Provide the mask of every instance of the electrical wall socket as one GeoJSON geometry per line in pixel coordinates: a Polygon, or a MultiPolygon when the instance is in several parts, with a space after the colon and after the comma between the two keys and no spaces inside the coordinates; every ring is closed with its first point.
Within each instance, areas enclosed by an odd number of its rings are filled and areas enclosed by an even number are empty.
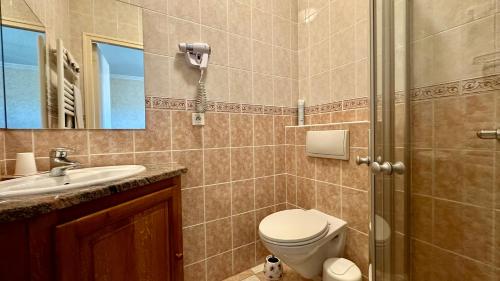
{"type": "Polygon", "coordinates": [[[205,125],[205,118],[204,113],[192,113],[192,125],[195,126],[201,126],[205,125]]]}

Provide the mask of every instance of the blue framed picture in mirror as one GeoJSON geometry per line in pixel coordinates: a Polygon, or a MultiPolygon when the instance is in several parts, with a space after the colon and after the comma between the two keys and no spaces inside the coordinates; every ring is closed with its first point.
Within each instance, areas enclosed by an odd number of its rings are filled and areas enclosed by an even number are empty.
{"type": "Polygon", "coordinates": [[[145,119],[144,64],[142,32],[142,7],[116,0],[95,0],[87,10],[69,5],[69,10],[43,3],[31,6],[32,1],[18,0],[1,0],[1,42],[2,46],[0,106],[0,127],[11,129],[142,129],[146,128],[145,119]],[[108,17],[118,10],[128,14],[118,17],[108,17]],[[104,29],[101,24],[104,18],[111,23],[104,29]],[[98,2],[108,2],[100,8],[97,7],[98,2]],[[47,9],[54,9],[48,14],[47,9]],[[105,6],[109,11],[101,9],[105,6]]]}

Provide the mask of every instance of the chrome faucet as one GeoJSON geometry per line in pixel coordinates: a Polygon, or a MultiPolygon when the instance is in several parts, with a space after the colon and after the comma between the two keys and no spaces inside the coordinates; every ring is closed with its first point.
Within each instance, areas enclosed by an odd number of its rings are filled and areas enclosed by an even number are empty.
{"type": "Polygon", "coordinates": [[[80,165],[80,163],[76,161],[72,161],[66,158],[69,152],[73,152],[73,149],[67,148],[55,148],[50,151],[49,155],[50,159],[50,176],[55,177],[65,176],[67,171],[68,170],[78,168],[80,165]]]}

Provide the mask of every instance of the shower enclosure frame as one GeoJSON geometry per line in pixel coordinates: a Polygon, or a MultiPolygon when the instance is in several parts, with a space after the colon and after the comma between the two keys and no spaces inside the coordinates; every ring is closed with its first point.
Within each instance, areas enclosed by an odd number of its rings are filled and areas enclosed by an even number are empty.
{"type": "Polygon", "coordinates": [[[411,280],[410,267],[410,213],[410,184],[411,172],[410,132],[410,67],[409,62],[411,30],[410,24],[410,0],[370,0],[370,136],[369,155],[372,162],[376,161],[380,164],[387,162],[393,164],[398,160],[402,161],[406,167],[402,182],[403,202],[402,210],[396,210],[395,185],[395,175],[370,174],[370,250],[369,259],[371,280],[376,281],[411,280]],[[403,57],[399,59],[398,63],[403,63],[403,67],[398,69],[402,78],[403,87],[401,97],[397,102],[404,103],[402,116],[396,116],[396,65],[395,39],[398,35],[403,37],[397,42],[402,42],[403,57]],[[396,146],[395,133],[399,129],[404,139],[399,141],[403,146],[402,159],[396,159],[396,146]],[[396,34],[395,18],[397,13],[402,18],[404,25],[400,33],[396,34]],[[398,216],[403,218],[403,233],[396,233],[395,222],[398,216]],[[377,243],[377,233],[389,234],[388,243],[377,243]],[[395,127],[395,117],[402,118],[403,128],[395,127]],[[375,219],[380,216],[389,226],[389,231],[375,219]],[[402,235],[403,243],[396,244],[395,235],[402,235]],[[399,10],[395,9],[396,2],[402,5],[399,10]],[[396,257],[403,257],[402,261],[396,257]]]}

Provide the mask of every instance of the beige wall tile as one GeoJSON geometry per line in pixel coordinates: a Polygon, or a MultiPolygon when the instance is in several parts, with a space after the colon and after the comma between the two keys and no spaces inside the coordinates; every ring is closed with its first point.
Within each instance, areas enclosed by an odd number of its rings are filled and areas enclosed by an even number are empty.
{"type": "Polygon", "coordinates": [[[291,48],[291,25],[290,21],[287,20],[277,16],[273,16],[273,45],[289,49],[291,48]]]}
{"type": "Polygon", "coordinates": [[[284,174],[280,174],[282,175],[276,175],[275,178],[275,198],[274,202],[275,204],[279,204],[286,203],[286,197],[287,189],[286,191],[287,186],[286,177],[288,177],[284,174]]]}
{"type": "Polygon", "coordinates": [[[297,175],[301,177],[305,177],[310,179],[314,179],[315,175],[315,158],[308,156],[307,155],[305,146],[297,146],[296,148],[297,166],[297,175]]]}
{"type": "Polygon", "coordinates": [[[197,149],[202,148],[202,128],[193,126],[191,123],[191,112],[176,111],[172,111],[172,147],[174,150],[185,149],[197,149]]]}
{"type": "Polygon", "coordinates": [[[229,69],[229,88],[230,96],[229,100],[232,102],[241,103],[252,103],[252,76],[251,72],[245,70],[233,69],[229,69]]]}
{"type": "Polygon", "coordinates": [[[254,150],[255,155],[254,159],[255,173],[255,177],[259,177],[271,175],[274,173],[274,169],[273,146],[262,146],[260,147],[255,147],[254,150]]]}
{"type": "Polygon", "coordinates": [[[272,10],[273,14],[277,15],[285,19],[290,19],[291,17],[291,8],[293,4],[293,1],[285,0],[272,0],[272,10]]]}
{"type": "Polygon", "coordinates": [[[201,262],[189,265],[184,268],[184,280],[187,281],[194,281],[205,280],[206,272],[206,265],[205,260],[201,262]]]}
{"type": "Polygon", "coordinates": [[[253,104],[272,105],[273,103],[273,80],[272,76],[266,75],[262,75],[257,73],[253,73],[253,104]]]}
{"type": "Polygon", "coordinates": [[[253,163],[254,161],[253,148],[249,147],[243,148],[231,148],[231,173],[232,171],[231,178],[232,180],[236,180],[249,179],[253,177],[254,173],[254,168],[253,163]]]}
{"type": "Polygon", "coordinates": [[[232,217],[232,223],[233,227],[232,231],[233,243],[233,247],[237,247],[251,243],[255,241],[255,212],[250,212],[248,213],[241,214],[232,217]]]}
{"type": "Polygon", "coordinates": [[[369,21],[368,20],[364,20],[355,24],[355,59],[358,60],[363,59],[368,57],[370,53],[369,51],[370,45],[369,21]]]}
{"type": "Polygon", "coordinates": [[[273,116],[271,115],[254,115],[254,145],[258,146],[265,145],[272,145],[274,136],[273,133],[274,129],[273,116]]]}
{"type": "Polygon", "coordinates": [[[157,55],[145,53],[144,56],[145,85],[145,92],[146,96],[169,96],[169,71],[171,63],[171,60],[164,56],[157,55]]]}
{"type": "Polygon", "coordinates": [[[339,218],[341,217],[341,187],[339,186],[322,182],[316,182],[317,202],[317,209],[329,215],[339,218]]]}
{"type": "Polygon", "coordinates": [[[252,41],[253,45],[253,71],[263,74],[272,74],[273,69],[272,50],[272,46],[269,44],[254,40],[252,41]]]}
{"type": "Polygon", "coordinates": [[[159,164],[173,163],[171,155],[172,154],[169,150],[165,152],[138,152],[134,153],[135,159],[135,164],[145,165],[148,164],[156,164],[161,163],[159,164]]]}
{"type": "Polygon", "coordinates": [[[162,151],[171,149],[171,122],[170,112],[161,110],[146,110],[146,129],[142,130],[134,131],[135,152],[144,151],[162,151]]]}
{"type": "Polygon", "coordinates": [[[346,64],[351,63],[355,60],[356,48],[355,34],[355,30],[353,26],[351,26],[337,32],[333,34],[330,38],[332,55],[331,56],[331,67],[336,68],[342,66],[346,64]]]}
{"type": "MultiPolygon", "coordinates": [[[[59,147],[68,147],[74,150],[69,154],[74,155],[87,155],[88,153],[87,132],[79,130],[59,130],[55,131],[47,130],[35,130],[33,135],[34,137],[35,157],[48,157],[50,150],[59,147]]],[[[16,133],[12,134],[7,133],[9,140],[9,145],[15,140],[19,140],[16,133]],[[10,138],[14,135],[14,139],[10,138]]],[[[29,136],[22,137],[21,141],[28,140],[31,136],[31,132],[29,136]]],[[[27,151],[31,151],[31,147],[30,149],[27,151]]]]}
{"type": "Polygon", "coordinates": [[[205,80],[206,84],[205,84],[207,96],[207,99],[213,101],[229,101],[229,89],[228,70],[226,67],[215,65],[211,65],[209,69],[206,73],[205,80]]]}
{"type": "Polygon", "coordinates": [[[411,198],[412,202],[411,207],[411,212],[410,221],[412,228],[412,237],[428,242],[432,242],[432,227],[431,227],[433,219],[433,198],[429,197],[417,195],[412,195],[411,198]]]}
{"type": "Polygon", "coordinates": [[[195,22],[200,22],[200,12],[199,1],[193,0],[168,0],[168,13],[173,16],[176,17],[195,22]]]}
{"type": "Polygon", "coordinates": [[[178,163],[187,167],[188,169],[187,173],[182,176],[182,187],[194,187],[203,185],[203,150],[188,150],[186,151],[173,151],[173,161],[178,163]]]}
{"type": "Polygon", "coordinates": [[[412,175],[411,180],[412,193],[415,193],[427,195],[432,195],[433,179],[434,170],[433,169],[434,158],[434,154],[432,150],[428,149],[412,149],[411,167],[411,171],[412,175]]]}
{"type": "MultiPolygon", "coordinates": [[[[371,96],[370,95],[370,73],[369,64],[367,59],[363,60],[362,60],[355,63],[356,67],[355,89],[356,93],[356,98],[367,97],[371,96]]],[[[361,119],[357,121],[367,120],[369,119],[361,119]]]]}
{"type": "Polygon", "coordinates": [[[355,21],[355,9],[356,1],[346,0],[333,0],[330,6],[331,18],[332,16],[331,25],[331,30],[342,30],[342,29],[353,25],[355,21]]]}
{"type": "Polygon", "coordinates": [[[27,130],[6,130],[5,135],[6,159],[16,159],[16,153],[27,152],[33,152],[33,145],[32,132],[27,130]]]}
{"type": "Polygon", "coordinates": [[[228,30],[233,33],[246,37],[250,37],[251,33],[251,10],[250,6],[244,3],[236,1],[229,1],[228,16],[229,27],[228,30]]]}
{"type": "Polygon", "coordinates": [[[266,12],[259,9],[254,8],[252,11],[252,39],[258,40],[262,42],[272,43],[273,36],[273,29],[268,27],[271,27],[273,18],[271,14],[266,12]]]}
{"type": "Polygon", "coordinates": [[[200,71],[187,65],[184,56],[179,55],[174,59],[169,59],[168,67],[169,67],[168,73],[170,74],[169,89],[169,96],[175,98],[181,98],[193,100],[195,98],[198,86],[198,82],[200,77],[200,71]]]}
{"type": "Polygon", "coordinates": [[[283,49],[278,47],[273,47],[273,74],[278,76],[287,77],[291,77],[291,64],[290,59],[291,51],[287,49],[283,49]]]}
{"type": "Polygon", "coordinates": [[[164,13],[167,13],[167,0],[130,0],[131,4],[133,4],[141,6],[147,9],[148,9],[164,13]],[[140,2],[138,3],[134,3],[134,1],[140,2]]]}
{"type": "Polygon", "coordinates": [[[133,152],[133,137],[131,131],[122,131],[100,130],[93,130],[95,131],[90,131],[89,135],[90,153],[93,154],[116,153],[133,152]]]}
{"type": "Polygon", "coordinates": [[[243,272],[243,271],[252,267],[255,265],[255,248],[256,250],[255,244],[251,244],[235,249],[233,252],[233,274],[243,272]]]}
{"type": "Polygon", "coordinates": [[[227,66],[228,62],[228,35],[226,32],[216,29],[203,26],[201,28],[201,40],[209,44],[211,48],[211,52],[209,62],[215,64],[227,66]]]}
{"type": "Polygon", "coordinates": [[[129,165],[134,163],[134,155],[131,153],[123,153],[121,154],[116,154],[106,155],[108,154],[100,155],[90,155],[90,167],[110,166],[119,165],[129,165]]]}
{"type": "Polygon", "coordinates": [[[201,9],[201,24],[224,30],[227,30],[228,8],[228,0],[208,0],[206,1],[200,1],[201,9]]]}
{"type": "Polygon", "coordinates": [[[207,113],[205,117],[206,119],[206,124],[204,128],[204,148],[230,147],[230,143],[229,128],[229,114],[223,113],[207,113]]]}
{"type": "Polygon", "coordinates": [[[233,214],[239,214],[245,212],[251,211],[251,210],[255,209],[254,202],[255,195],[254,192],[254,181],[252,178],[251,180],[247,180],[235,182],[232,183],[232,208],[233,214]]]}
{"type": "Polygon", "coordinates": [[[350,154],[351,156],[348,162],[343,160],[342,165],[342,185],[345,186],[363,190],[368,190],[369,186],[368,177],[368,170],[361,166],[361,167],[356,165],[354,160],[357,155],[362,156],[367,155],[367,149],[351,149],[350,154]]]}
{"type": "Polygon", "coordinates": [[[231,138],[231,147],[252,146],[253,144],[253,116],[244,114],[230,114],[231,138]]]}
{"type": "Polygon", "coordinates": [[[340,160],[321,158],[316,158],[316,180],[322,181],[334,184],[340,184],[341,180],[341,162],[340,160]]]}
{"type": "Polygon", "coordinates": [[[182,190],[182,202],[183,208],[182,212],[183,224],[184,226],[188,226],[198,224],[204,221],[204,188],[192,188],[188,189],[182,190]]]}
{"type": "Polygon", "coordinates": [[[208,221],[214,220],[230,216],[231,214],[231,185],[228,183],[224,184],[209,186],[205,186],[205,220],[208,221]]]}
{"type": "Polygon", "coordinates": [[[258,209],[270,206],[274,204],[274,200],[275,190],[274,176],[269,177],[259,178],[255,179],[255,208],[258,209]]]}
{"type": "Polygon", "coordinates": [[[307,209],[315,208],[316,206],[315,202],[316,199],[315,184],[314,180],[306,179],[298,176],[297,181],[297,205],[302,208],[307,209]]]}
{"type": "Polygon", "coordinates": [[[274,146],[274,154],[275,152],[274,158],[274,162],[275,174],[281,174],[286,172],[285,159],[286,156],[285,155],[286,146],[284,145],[277,145],[279,146],[274,146]]]}
{"type": "Polygon", "coordinates": [[[186,228],[183,229],[183,235],[184,257],[184,264],[191,264],[203,260],[205,257],[205,226],[204,224],[186,228]]]}
{"type": "Polygon", "coordinates": [[[329,7],[327,6],[318,11],[316,15],[310,24],[309,29],[309,41],[311,45],[315,45],[317,43],[322,41],[327,38],[330,34],[331,30],[330,29],[330,16],[329,7]]]}
{"type": "Polygon", "coordinates": [[[493,215],[491,211],[483,208],[469,206],[447,201],[439,200],[434,200],[435,214],[433,229],[433,234],[434,242],[437,246],[462,254],[484,262],[491,262],[493,246],[492,236],[493,228],[493,215]],[[466,230],[461,226],[469,222],[469,226],[466,230]]]}
{"type": "Polygon", "coordinates": [[[145,51],[151,53],[164,55],[168,55],[169,48],[168,39],[168,17],[164,14],[159,13],[148,10],[144,10],[143,13],[144,39],[143,37],[145,51]]]}
{"type": "MultiPolygon", "coordinates": [[[[231,219],[229,218],[214,221],[206,223],[206,252],[208,257],[225,252],[231,249],[231,219]]],[[[231,257],[228,258],[231,260],[231,257]]]]}
{"type": "Polygon", "coordinates": [[[292,84],[292,80],[288,78],[276,77],[275,76],[273,80],[274,86],[274,105],[277,106],[286,106],[288,107],[292,105],[292,92],[291,88],[292,84]]]}
{"type": "MultiPolygon", "coordinates": [[[[169,47],[169,54],[173,56],[178,52],[178,43],[185,42],[197,42],[200,38],[200,26],[190,21],[183,20],[177,18],[169,17],[168,20],[169,47]]],[[[180,0],[175,0],[168,3],[183,2],[180,0]]]]}
{"type": "Polygon", "coordinates": [[[249,38],[230,34],[229,37],[229,66],[245,70],[251,70],[251,43],[249,38]]]}
{"type": "MultiPolygon", "coordinates": [[[[318,44],[314,45],[310,48],[310,75],[316,75],[323,72],[330,70],[330,48],[329,41],[327,38],[318,44]]],[[[341,57],[336,51],[332,57],[341,57]]],[[[348,48],[348,46],[343,46],[344,48],[348,48]]]]}
{"type": "Polygon", "coordinates": [[[231,267],[232,269],[232,258],[231,251],[223,254],[213,257],[207,260],[207,281],[214,281],[223,280],[232,275],[231,267]],[[228,261],[230,262],[231,266],[228,266],[228,261]]]}
{"type": "Polygon", "coordinates": [[[347,188],[342,188],[342,219],[343,219],[349,222],[349,227],[350,227],[364,233],[368,234],[369,208],[369,199],[368,192],[347,188]]]}
{"type": "Polygon", "coordinates": [[[436,100],[434,105],[435,111],[435,120],[436,146],[439,148],[459,148],[463,147],[464,141],[463,127],[465,122],[464,115],[464,102],[463,98],[452,98],[448,99],[444,99],[436,100]]]}
{"type": "MultiPolygon", "coordinates": [[[[320,74],[311,77],[310,82],[310,91],[311,89],[309,100],[310,104],[323,104],[328,103],[332,101],[330,93],[331,91],[330,74],[329,70],[320,74]]],[[[347,83],[350,81],[344,81],[341,83],[347,83]]]]}
{"type": "Polygon", "coordinates": [[[252,6],[264,11],[271,12],[272,10],[272,1],[266,0],[251,0],[251,2],[252,6]]]}
{"type": "Polygon", "coordinates": [[[367,276],[368,272],[368,235],[359,232],[348,228],[347,235],[346,247],[345,252],[346,258],[352,261],[360,268],[363,275],[367,276]]]}
{"type": "Polygon", "coordinates": [[[225,149],[214,149],[204,150],[204,166],[205,180],[205,184],[212,184],[228,182],[230,181],[230,149],[229,148],[225,149]]]}
{"type": "Polygon", "coordinates": [[[349,64],[344,66],[343,66],[336,69],[332,70],[331,75],[331,79],[333,96],[333,100],[338,101],[340,100],[351,99],[355,97],[355,64],[349,64]]]}
{"type": "Polygon", "coordinates": [[[286,182],[287,180],[287,203],[293,204],[296,205],[297,203],[297,186],[296,184],[297,180],[297,176],[287,175],[286,182]]]}

